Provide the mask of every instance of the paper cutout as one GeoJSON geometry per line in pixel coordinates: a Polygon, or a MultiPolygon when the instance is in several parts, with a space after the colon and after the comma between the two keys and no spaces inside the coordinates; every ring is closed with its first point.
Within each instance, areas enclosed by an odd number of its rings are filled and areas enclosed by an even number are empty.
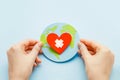
{"type": "MultiPolygon", "coordinates": [[[[76,55],[78,50],[78,45],[77,47],[80,37],[79,39],[79,35],[75,28],[71,25],[64,23],[54,23],[49,25],[48,25],[42,33],[40,39],[40,41],[44,44],[42,48],[43,53],[45,57],[52,61],[57,62],[65,62],[71,59],[76,55]],[[64,33],[68,33],[70,34],[72,38],[70,43],[66,49],[60,54],[57,53],[59,52],[57,52],[52,48],[50,46],[47,41],[47,37],[49,33],[50,35],[50,33],[54,33],[58,35],[59,36],[64,33]]],[[[55,45],[59,48],[63,47],[62,44],[64,43],[64,39],[63,42],[61,38],[61,40],[59,39],[57,40],[57,39],[53,42],[58,41],[56,43],[58,44],[54,44],[55,47],[55,45]]]]}
{"type": "Polygon", "coordinates": [[[50,33],[49,35],[48,33],[47,40],[47,41],[51,48],[57,52],[58,54],[62,54],[63,51],[64,53],[64,51],[69,45],[72,39],[71,35],[68,33],[63,33],[60,37],[56,34],[54,33],[50,33]]]}

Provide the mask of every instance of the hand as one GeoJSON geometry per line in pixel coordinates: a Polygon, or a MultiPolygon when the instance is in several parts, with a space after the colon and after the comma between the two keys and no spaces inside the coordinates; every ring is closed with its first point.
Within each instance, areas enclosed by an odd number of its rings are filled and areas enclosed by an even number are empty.
{"type": "Polygon", "coordinates": [[[39,42],[35,40],[25,40],[27,41],[23,41],[19,43],[14,45],[7,51],[9,66],[9,80],[28,80],[32,72],[33,66],[37,66],[41,61],[38,57],[38,53],[41,51],[42,43],[39,42]]]}
{"type": "Polygon", "coordinates": [[[91,41],[83,39],[82,38],[79,44],[79,49],[78,53],[80,54],[83,59],[85,63],[86,70],[88,77],[89,80],[109,80],[110,75],[114,61],[114,56],[110,50],[106,47],[102,45],[101,45],[98,43],[91,41]]]}

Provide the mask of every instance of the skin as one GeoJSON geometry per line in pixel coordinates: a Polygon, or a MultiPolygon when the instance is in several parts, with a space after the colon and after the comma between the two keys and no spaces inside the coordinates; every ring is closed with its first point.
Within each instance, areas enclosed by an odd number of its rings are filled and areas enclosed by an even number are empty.
{"type": "Polygon", "coordinates": [[[82,39],[81,40],[78,45],[79,47],[79,51],[78,51],[84,61],[86,69],[87,77],[88,75],[88,80],[109,80],[110,76],[110,75],[114,61],[114,56],[112,52],[106,47],[96,42],[88,40],[82,39]]]}
{"type": "Polygon", "coordinates": [[[12,46],[11,47],[7,52],[9,65],[9,80],[29,80],[29,78],[32,72],[33,67],[37,66],[41,61],[38,57],[38,53],[40,53],[42,45],[43,44],[35,40],[26,40],[21,42],[20,42],[12,46]]]}
{"type": "MultiPolygon", "coordinates": [[[[11,48],[7,51],[9,66],[9,80],[29,80],[29,78],[32,72],[34,66],[35,68],[41,61],[38,57],[38,55],[41,51],[42,43],[35,40],[26,40],[11,46],[11,48]]],[[[114,61],[114,57],[111,51],[106,47],[100,44],[93,41],[86,40],[82,38],[78,45],[79,49],[78,51],[82,58],[85,64],[86,70],[86,72],[88,76],[88,80],[109,80],[110,75],[114,61]]]]}

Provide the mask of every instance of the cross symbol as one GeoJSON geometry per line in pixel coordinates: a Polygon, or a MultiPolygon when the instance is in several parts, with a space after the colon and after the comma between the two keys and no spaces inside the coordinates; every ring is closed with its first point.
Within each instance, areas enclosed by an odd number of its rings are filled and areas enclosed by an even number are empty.
{"type": "Polygon", "coordinates": [[[58,40],[57,38],[55,41],[56,44],[54,45],[58,48],[62,48],[64,44],[62,39],[58,40]]]}

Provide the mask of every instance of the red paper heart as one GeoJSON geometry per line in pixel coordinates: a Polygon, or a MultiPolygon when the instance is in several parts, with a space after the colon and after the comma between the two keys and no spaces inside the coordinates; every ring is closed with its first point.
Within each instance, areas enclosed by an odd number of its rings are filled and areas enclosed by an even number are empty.
{"type": "Polygon", "coordinates": [[[64,53],[64,51],[68,46],[70,43],[72,38],[70,34],[68,33],[63,33],[60,37],[56,34],[54,33],[50,33],[49,35],[48,33],[47,40],[47,41],[51,48],[57,52],[58,54],[62,54],[63,51],[64,53]]]}

